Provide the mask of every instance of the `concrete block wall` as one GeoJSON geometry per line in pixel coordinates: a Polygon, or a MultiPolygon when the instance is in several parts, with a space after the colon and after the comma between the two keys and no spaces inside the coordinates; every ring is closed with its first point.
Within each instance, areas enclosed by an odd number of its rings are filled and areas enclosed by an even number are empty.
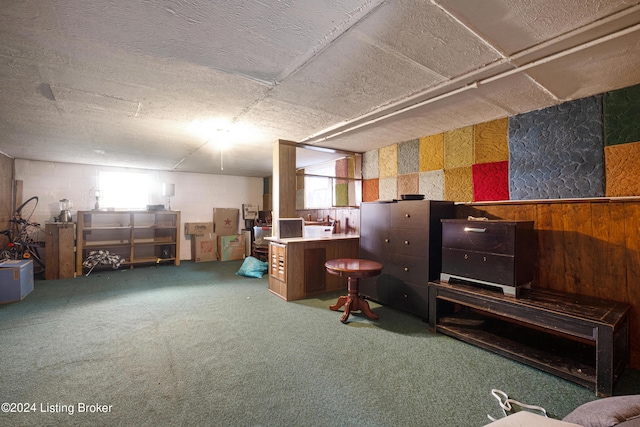
{"type": "MultiPolygon", "coordinates": [[[[60,213],[59,200],[66,198],[73,203],[72,213],[75,222],[77,210],[90,210],[94,208],[95,202],[91,195],[91,190],[97,187],[98,170],[109,170],[147,173],[151,183],[150,200],[144,204],[166,204],[166,199],[162,195],[162,183],[173,183],[175,187],[175,196],[171,198],[171,209],[181,211],[181,226],[180,230],[184,230],[184,222],[209,222],[213,220],[213,207],[242,209],[242,204],[255,204],[262,208],[263,178],[256,178],[164,171],[157,171],[107,167],[24,160],[16,159],[15,164],[15,179],[23,181],[23,194],[25,199],[35,195],[39,197],[39,204],[32,219],[42,224],[51,221],[60,213]]],[[[180,259],[191,260],[191,247],[190,236],[186,236],[181,232],[181,248],[180,259]]],[[[240,218],[238,228],[244,228],[244,221],[240,218]]]]}

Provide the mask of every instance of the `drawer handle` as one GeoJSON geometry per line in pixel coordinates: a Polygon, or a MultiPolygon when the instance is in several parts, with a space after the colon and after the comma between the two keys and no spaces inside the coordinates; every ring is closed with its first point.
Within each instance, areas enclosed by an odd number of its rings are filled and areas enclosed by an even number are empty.
{"type": "Polygon", "coordinates": [[[408,267],[404,267],[404,271],[407,272],[409,272],[409,268],[408,267]]]}
{"type": "Polygon", "coordinates": [[[407,240],[405,240],[404,243],[405,245],[409,245],[411,243],[407,240]]]}
{"type": "Polygon", "coordinates": [[[389,239],[387,238],[385,238],[384,241],[385,243],[389,243],[389,239]]]}
{"type": "Polygon", "coordinates": [[[486,262],[487,260],[486,256],[483,256],[483,261],[486,262]]]}
{"type": "Polygon", "coordinates": [[[468,259],[468,254],[464,254],[464,259],[468,259]]]}
{"type": "Polygon", "coordinates": [[[466,232],[471,232],[482,233],[486,232],[487,229],[485,228],[479,228],[469,227],[465,227],[464,230],[466,232]]]}
{"type": "Polygon", "coordinates": [[[405,213],[405,218],[410,218],[410,214],[409,213],[405,213]]]}

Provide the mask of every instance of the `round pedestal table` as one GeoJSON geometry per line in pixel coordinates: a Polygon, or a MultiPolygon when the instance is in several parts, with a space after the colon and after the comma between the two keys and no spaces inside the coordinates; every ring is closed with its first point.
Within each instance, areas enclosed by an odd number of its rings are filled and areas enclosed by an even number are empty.
{"type": "Polygon", "coordinates": [[[360,311],[373,320],[377,320],[379,316],[372,312],[367,301],[358,295],[359,289],[359,279],[365,277],[371,277],[379,275],[383,269],[383,265],[377,262],[369,260],[352,258],[342,258],[326,261],[325,266],[328,273],[339,276],[348,278],[348,295],[344,296],[340,296],[336,304],[330,306],[331,310],[336,311],[344,306],[344,313],[340,320],[342,323],[346,323],[351,312],[354,311],[360,311]]]}

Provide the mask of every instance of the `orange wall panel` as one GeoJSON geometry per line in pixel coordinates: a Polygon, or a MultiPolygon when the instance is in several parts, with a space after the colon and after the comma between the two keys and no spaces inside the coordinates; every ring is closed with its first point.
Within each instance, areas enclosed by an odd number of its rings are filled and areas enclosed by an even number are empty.
{"type": "Polygon", "coordinates": [[[640,142],[631,143],[607,146],[604,149],[605,153],[606,187],[606,197],[636,196],[640,196],[640,142]]]}

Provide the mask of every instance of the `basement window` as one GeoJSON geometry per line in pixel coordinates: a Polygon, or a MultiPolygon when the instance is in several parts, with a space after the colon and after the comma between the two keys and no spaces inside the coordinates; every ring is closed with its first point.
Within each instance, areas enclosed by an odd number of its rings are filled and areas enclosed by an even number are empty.
{"type": "Polygon", "coordinates": [[[296,205],[298,209],[322,209],[338,207],[354,207],[360,205],[362,198],[362,181],[360,177],[355,178],[355,159],[346,157],[297,170],[297,179],[296,183],[297,189],[297,195],[296,205]]]}
{"type": "Polygon", "coordinates": [[[139,209],[146,209],[150,199],[149,190],[149,177],[147,173],[135,172],[99,171],[98,182],[98,186],[100,190],[100,208],[108,208],[132,210],[139,209]]]}
{"type": "Polygon", "coordinates": [[[334,206],[333,193],[333,178],[324,176],[304,176],[304,208],[309,209],[327,208],[334,206]]]}

